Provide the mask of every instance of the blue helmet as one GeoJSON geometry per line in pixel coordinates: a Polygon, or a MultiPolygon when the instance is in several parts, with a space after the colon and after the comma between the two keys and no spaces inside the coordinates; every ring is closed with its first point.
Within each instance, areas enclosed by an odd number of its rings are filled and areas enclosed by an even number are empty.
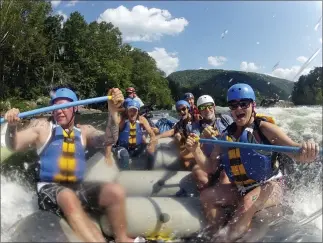
{"type": "Polygon", "coordinates": [[[230,87],[227,93],[227,102],[234,100],[246,99],[250,99],[254,101],[255,101],[255,94],[253,89],[247,84],[242,83],[238,83],[230,87]]]}
{"type": "Polygon", "coordinates": [[[186,100],[190,98],[194,98],[194,95],[191,93],[185,93],[184,96],[184,100],[186,100]]]}
{"type": "Polygon", "coordinates": [[[73,102],[78,100],[78,99],[75,93],[71,90],[67,88],[60,88],[56,90],[52,96],[51,94],[51,99],[50,103],[53,104],[56,99],[60,98],[64,98],[68,99],[73,102]]]}
{"type": "Polygon", "coordinates": [[[179,106],[183,105],[190,109],[190,106],[188,102],[184,100],[180,100],[176,102],[176,108],[177,110],[179,106]]]}
{"type": "Polygon", "coordinates": [[[138,110],[140,109],[140,103],[137,101],[133,99],[132,99],[128,100],[128,101],[125,106],[127,106],[124,108],[128,109],[135,108],[138,110]]]}
{"type": "Polygon", "coordinates": [[[133,98],[127,98],[124,100],[123,107],[126,108],[128,103],[128,102],[133,100],[133,98]]]}

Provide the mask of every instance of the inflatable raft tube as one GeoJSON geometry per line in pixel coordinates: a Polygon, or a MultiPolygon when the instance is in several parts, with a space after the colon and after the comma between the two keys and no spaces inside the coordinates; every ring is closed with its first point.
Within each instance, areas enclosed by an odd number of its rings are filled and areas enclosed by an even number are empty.
{"type": "MultiPolygon", "coordinates": [[[[204,217],[199,198],[195,197],[129,197],[126,202],[127,227],[129,236],[132,237],[142,236],[147,239],[158,239],[159,236],[164,240],[169,240],[187,238],[191,237],[195,234],[202,228],[204,228],[206,221],[204,217]]],[[[104,233],[109,236],[112,236],[112,233],[110,224],[105,217],[101,217],[100,224],[104,233]]]]}
{"type": "MultiPolygon", "coordinates": [[[[179,157],[179,150],[178,150],[173,138],[169,137],[167,138],[162,138],[158,140],[158,144],[156,146],[156,151],[155,153],[153,166],[152,170],[168,170],[177,171],[181,170],[180,162],[179,157]]],[[[130,169],[133,170],[146,170],[148,164],[147,159],[145,155],[139,155],[138,157],[132,158],[131,159],[130,169]]],[[[147,144],[149,141],[149,139],[147,139],[147,144]]]]}
{"type": "MultiPolygon", "coordinates": [[[[149,171],[121,171],[115,166],[108,166],[102,153],[96,153],[87,161],[88,171],[85,178],[85,181],[118,182],[124,186],[128,195],[126,202],[126,211],[127,223],[129,235],[133,237],[142,236],[151,239],[160,237],[166,240],[177,238],[194,239],[197,234],[203,229],[206,223],[195,186],[190,179],[190,174],[187,172],[149,171]],[[156,182],[158,190],[156,190],[156,182]]],[[[70,227],[65,220],[51,213],[38,211],[22,219],[11,228],[15,229],[10,241],[17,242],[75,242],[77,238],[70,227]]],[[[271,228],[267,224],[273,220],[267,214],[271,212],[275,220],[281,219],[284,214],[273,211],[274,208],[259,211],[255,216],[251,227],[251,231],[242,238],[243,241],[254,241],[271,242],[279,234],[281,238],[297,239],[301,237],[303,241],[317,241],[318,237],[315,235],[308,239],[306,232],[300,233],[300,229],[296,229],[297,237],[295,235],[295,224],[283,222],[271,228]],[[268,222],[260,224],[266,218],[268,222]]],[[[109,223],[103,215],[96,217],[91,215],[93,220],[107,238],[112,236],[112,234],[109,223]]]]}

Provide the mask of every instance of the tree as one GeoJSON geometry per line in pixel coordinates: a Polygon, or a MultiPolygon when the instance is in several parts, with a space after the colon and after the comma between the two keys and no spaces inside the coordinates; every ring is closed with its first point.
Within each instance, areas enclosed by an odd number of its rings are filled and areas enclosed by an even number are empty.
{"type": "Polygon", "coordinates": [[[88,24],[79,12],[73,12],[62,26],[63,17],[59,15],[53,15],[50,2],[43,0],[27,0],[23,1],[5,0],[1,2],[0,17],[0,77],[1,99],[29,100],[36,99],[40,96],[47,95],[50,89],[59,86],[66,86],[75,89],[80,99],[106,95],[107,89],[113,87],[117,87],[123,90],[130,85],[136,87],[138,95],[147,103],[153,103],[159,106],[169,106],[172,102],[168,82],[164,77],[164,73],[157,69],[155,60],[146,53],[127,44],[122,43],[122,35],[118,28],[107,22],[92,22],[88,24]]]}
{"type": "Polygon", "coordinates": [[[292,94],[292,101],[293,101],[295,105],[322,105],[323,103],[322,90],[322,67],[317,67],[310,71],[311,72],[307,75],[302,75],[299,79],[297,83],[296,81],[292,94]]]}

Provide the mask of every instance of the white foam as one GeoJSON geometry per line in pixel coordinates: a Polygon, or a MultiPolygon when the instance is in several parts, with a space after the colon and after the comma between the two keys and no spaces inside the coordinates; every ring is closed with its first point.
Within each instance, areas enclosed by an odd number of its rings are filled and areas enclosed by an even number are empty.
{"type": "Polygon", "coordinates": [[[15,182],[11,182],[5,177],[1,175],[1,242],[8,241],[9,230],[12,225],[20,219],[29,215],[36,211],[38,207],[37,204],[37,200],[34,196],[33,192],[15,182]]]}

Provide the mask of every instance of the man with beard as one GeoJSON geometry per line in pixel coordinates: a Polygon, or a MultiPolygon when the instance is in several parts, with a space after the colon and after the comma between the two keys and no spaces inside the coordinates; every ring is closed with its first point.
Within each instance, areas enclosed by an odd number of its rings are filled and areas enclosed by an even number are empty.
{"type": "MultiPolygon", "coordinates": [[[[215,114],[215,103],[212,97],[208,95],[203,95],[198,98],[197,102],[197,106],[201,116],[203,120],[197,121],[199,122],[194,123],[193,128],[194,131],[198,130],[201,135],[201,137],[206,138],[218,137],[233,121],[232,117],[228,115],[222,114],[215,114]]],[[[217,174],[211,177],[197,165],[195,165],[192,171],[194,175],[198,182],[198,186],[202,189],[202,185],[206,185],[210,180],[216,180],[217,174]]],[[[195,160],[203,160],[211,155],[212,150],[214,149],[214,145],[210,144],[202,144],[201,147],[203,154],[195,154],[195,160]]]]}

